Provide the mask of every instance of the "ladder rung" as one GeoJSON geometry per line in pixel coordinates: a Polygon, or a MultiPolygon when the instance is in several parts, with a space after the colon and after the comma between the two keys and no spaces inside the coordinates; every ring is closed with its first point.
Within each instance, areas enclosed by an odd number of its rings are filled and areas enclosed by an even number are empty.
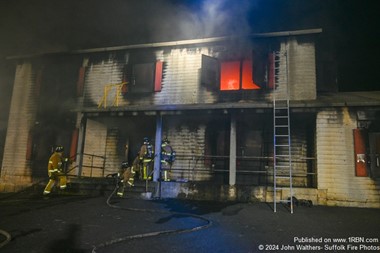
{"type": "Polygon", "coordinates": [[[275,137],[289,137],[289,135],[275,135],[275,137]]]}
{"type": "Polygon", "coordinates": [[[281,190],[285,189],[286,190],[290,189],[290,187],[275,187],[275,190],[281,190]]]}
{"type": "Polygon", "coordinates": [[[280,199],[279,202],[286,203],[290,203],[291,201],[287,199],[280,199]]]}
{"type": "Polygon", "coordinates": [[[276,179],[289,179],[292,177],[290,176],[276,176],[276,179]]]}
{"type": "Polygon", "coordinates": [[[290,157],[290,155],[275,155],[275,157],[290,157]]]}
{"type": "Polygon", "coordinates": [[[288,127],[290,125],[275,125],[275,127],[282,128],[288,127]]]}
{"type": "Polygon", "coordinates": [[[276,147],[288,147],[291,145],[281,144],[275,144],[276,147]]]}

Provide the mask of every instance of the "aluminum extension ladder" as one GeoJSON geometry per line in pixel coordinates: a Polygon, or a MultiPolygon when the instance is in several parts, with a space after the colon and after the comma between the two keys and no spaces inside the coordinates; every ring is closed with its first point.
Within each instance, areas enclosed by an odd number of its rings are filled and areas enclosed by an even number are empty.
{"type": "Polygon", "coordinates": [[[288,74],[288,65],[287,52],[285,51],[273,52],[274,71],[273,100],[273,121],[274,147],[274,167],[273,174],[274,194],[273,198],[274,204],[274,212],[277,212],[277,203],[286,203],[290,208],[290,212],[293,213],[292,165],[291,152],[290,120],[288,74]],[[284,196],[285,192],[289,192],[289,195],[284,196]],[[280,192],[280,197],[276,196],[278,192],[280,192]]]}

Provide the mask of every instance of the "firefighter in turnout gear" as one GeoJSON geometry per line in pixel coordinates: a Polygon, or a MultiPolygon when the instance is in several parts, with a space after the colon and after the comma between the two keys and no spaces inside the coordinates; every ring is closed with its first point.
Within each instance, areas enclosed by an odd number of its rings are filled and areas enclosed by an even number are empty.
{"type": "Polygon", "coordinates": [[[145,137],[144,140],[143,144],[140,149],[138,158],[139,156],[140,164],[143,166],[140,166],[140,178],[144,180],[151,180],[151,176],[153,163],[154,157],[154,152],[153,145],[152,145],[147,137],[145,137]]]}
{"type": "Polygon", "coordinates": [[[50,194],[53,187],[53,186],[58,184],[61,190],[66,189],[67,185],[67,178],[63,171],[64,167],[64,163],[68,160],[63,158],[63,154],[64,148],[61,146],[57,146],[54,153],[53,153],[49,159],[48,165],[48,169],[49,181],[44,190],[43,194],[46,195],[50,194]]]}
{"type": "Polygon", "coordinates": [[[172,148],[168,139],[166,138],[165,138],[162,143],[161,146],[161,170],[164,171],[164,181],[170,181],[171,171],[171,170],[173,163],[175,160],[176,153],[172,148]]]}
{"type": "Polygon", "coordinates": [[[127,186],[132,187],[134,186],[134,181],[135,171],[133,166],[131,167],[128,166],[128,162],[127,161],[123,161],[125,162],[122,162],[121,167],[118,174],[118,180],[119,178],[118,186],[117,196],[122,197],[124,196],[125,187],[127,186]]]}

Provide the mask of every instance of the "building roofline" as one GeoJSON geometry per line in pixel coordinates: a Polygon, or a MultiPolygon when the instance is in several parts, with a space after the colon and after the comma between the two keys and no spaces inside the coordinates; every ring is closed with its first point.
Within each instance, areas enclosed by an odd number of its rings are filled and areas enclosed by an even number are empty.
{"type": "Polygon", "coordinates": [[[8,56],[6,59],[10,60],[17,59],[32,58],[46,55],[65,54],[81,54],[92,53],[107,52],[124,50],[133,49],[150,48],[169,47],[182,46],[203,44],[214,43],[218,42],[231,40],[245,38],[269,38],[276,37],[295,36],[317,34],[322,33],[322,28],[316,28],[314,29],[297,30],[289,31],[274,32],[264,33],[254,33],[244,36],[229,36],[215,37],[196,39],[182,40],[174,41],[160,42],[137,44],[125,45],[121,46],[105,47],[85,49],[62,51],[45,52],[33,54],[21,55],[8,56]]]}

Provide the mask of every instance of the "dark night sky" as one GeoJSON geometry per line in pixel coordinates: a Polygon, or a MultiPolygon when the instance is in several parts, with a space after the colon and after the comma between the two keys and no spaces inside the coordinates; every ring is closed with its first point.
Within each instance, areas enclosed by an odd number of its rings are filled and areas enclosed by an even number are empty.
{"type": "MultiPolygon", "coordinates": [[[[338,61],[338,82],[341,90],[360,90],[377,89],[377,60],[380,56],[379,51],[380,40],[379,31],[379,9],[376,1],[368,0],[201,0],[194,1],[184,0],[36,0],[0,0],[0,73],[9,73],[12,69],[4,58],[8,56],[30,54],[44,52],[124,45],[129,44],[199,38],[229,35],[315,28],[323,28],[320,42],[323,52],[330,58],[338,61]]],[[[12,79],[2,74],[0,85],[2,89],[12,83],[12,79]]]]}

